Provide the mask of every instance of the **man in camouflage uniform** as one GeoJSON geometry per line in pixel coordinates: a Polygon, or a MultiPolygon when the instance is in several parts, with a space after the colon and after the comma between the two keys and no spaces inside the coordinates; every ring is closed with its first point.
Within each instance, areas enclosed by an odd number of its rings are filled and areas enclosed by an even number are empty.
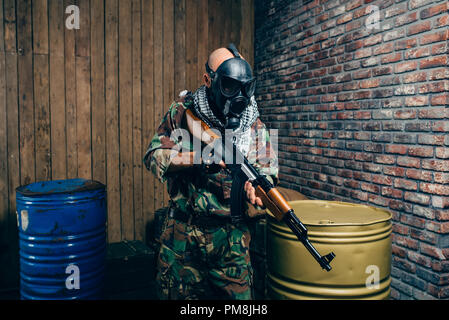
{"type": "MultiPolygon", "coordinates": [[[[223,163],[210,167],[194,163],[195,150],[192,139],[179,139],[173,133],[179,129],[186,129],[185,114],[186,109],[196,110],[200,115],[201,92],[207,101],[203,102],[203,107],[214,104],[210,90],[212,83],[211,75],[227,60],[235,57],[235,53],[225,48],[216,49],[210,56],[207,65],[212,70],[204,74],[204,85],[194,93],[185,96],[172,103],[152,140],[144,158],[145,166],[154,173],[160,181],[166,182],[171,201],[171,208],[160,239],[161,245],[158,260],[158,294],[161,299],[252,299],[252,269],[249,253],[250,235],[246,221],[231,224],[230,213],[230,195],[232,180],[230,173],[223,163]],[[177,146],[182,152],[172,152],[177,146]]],[[[252,164],[274,184],[277,180],[277,160],[270,143],[268,131],[259,118],[255,99],[251,95],[251,100],[242,117],[246,117],[239,129],[246,134],[240,149],[252,164]]],[[[249,203],[262,207],[261,199],[256,197],[254,189],[248,181],[245,187],[249,203]]],[[[223,128],[215,116],[210,113],[206,117],[203,112],[202,118],[221,132],[223,128]]],[[[202,109],[207,114],[209,109],[202,109]]]]}

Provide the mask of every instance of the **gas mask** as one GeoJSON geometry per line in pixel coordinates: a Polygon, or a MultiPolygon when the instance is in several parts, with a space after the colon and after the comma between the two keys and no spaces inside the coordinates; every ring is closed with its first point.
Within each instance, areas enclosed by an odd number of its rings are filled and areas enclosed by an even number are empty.
{"type": "Polygon", "coordinates": [[[234,130],[240,126],[240,118],[242,114],[249,105],[251,96],[255,93],[255,78],[253,77],[251,68],[247,61],[241,58],[235,46],[231,43],[227,48],[235,57],[227,60],[221,64],[215,72],[209,66],[206,62],[206,69],[212,80],[211,86],[209,90],[210,96],[213,102],[213,109],[217,116],[225,121],[225,128],[234,130]]]}

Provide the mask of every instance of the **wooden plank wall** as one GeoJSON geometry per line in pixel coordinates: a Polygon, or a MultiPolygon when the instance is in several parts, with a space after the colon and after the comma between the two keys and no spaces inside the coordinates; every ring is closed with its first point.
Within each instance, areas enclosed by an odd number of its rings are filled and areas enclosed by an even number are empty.
{"type": "Polygon", "coordinates": [[[81,177],[98,180],[106,184],[108,193],[108,240],[112,242],[124,240],[145,240],[146,225],[152,218],[153,212],[168,202],[166,189],[143,167],[142,158],[150,140],[170,103],[182,89],[194,90],[201,84],[205,61],[212,50],[233,41],[249,62],[253,65],[254,0],[32,0],[0,0],[0,270],[0,289],[8,282],[17,281],[17,236],[15,198],[15,188],[20,185],[43,180],[81,177]],[[70,5],[77,5],[80,11],[80,30],[66,29],[66,8],[70,5]]]}

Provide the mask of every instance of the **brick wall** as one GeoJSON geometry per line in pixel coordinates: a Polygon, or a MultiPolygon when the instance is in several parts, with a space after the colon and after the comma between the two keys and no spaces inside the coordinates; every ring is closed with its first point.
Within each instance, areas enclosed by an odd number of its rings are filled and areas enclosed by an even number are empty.
{"type": "Polygon", "coordinates": [[[307,1],[257,0],[256,4],[255,69],[258,79],[257,97],[263,120],[268,127],[279,129],[279,141],[280,176],[283,186],[295,189],[311,198],[363,203],[388,209],[393,215],[392,299],[449,299],[449,69],[448,64],[449,6],[447,1],[412,0],[408,1],[383,1],[353,0],[307,1]]]}

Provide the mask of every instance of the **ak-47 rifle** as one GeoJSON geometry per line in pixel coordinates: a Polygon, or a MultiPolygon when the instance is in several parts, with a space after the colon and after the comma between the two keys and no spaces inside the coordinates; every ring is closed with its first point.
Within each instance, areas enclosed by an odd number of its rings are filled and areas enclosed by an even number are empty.
{"type": "Polygon", "coordinates": [[[209,126],[192,113],[191,109],[186,109],[186,121],[190,132],[205,144],[215,144],[216,148],[213,148],[215,157],[225,162],[226,168],[230,169],[233,177],[233,181],[231,189],[231,217],[234,222],[243,219],[244,189],[245,182],[249,180],[255,188],[257,197],[260,197],[263,203],[278,221],[283,221],[293,232],[324,270],[329,271],[332,269],[330,263],[336,255],[332,252],[322,257],[308,239],[307,229],[295,214],[294,211],[282,195],[265,176],[260,174],[249,162],[245,156],[241,153],[233,142],[227,141],[226,137],[221,137],[214,132],[209,126]]]}

